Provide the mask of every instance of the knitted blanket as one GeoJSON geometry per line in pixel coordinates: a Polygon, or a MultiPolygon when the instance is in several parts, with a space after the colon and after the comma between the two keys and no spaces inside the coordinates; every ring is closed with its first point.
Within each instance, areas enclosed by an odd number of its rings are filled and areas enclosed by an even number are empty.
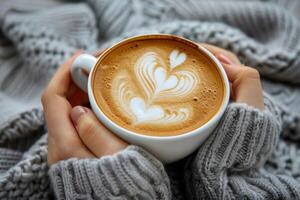
{"type": "MultiPolygon", "coordinates": [[[[282,131],[281,138],[275,150],[263,168],[275,174],[283,174],[292,177],[300,184],[300,36],[300,2],[291,0],[248,1],[234,0],[162,0],[158,1],[148,0],[91,0],[84,2],[79,1],[23,0],[1,0],[0,5],[0,199],[47,199],[51,198],[50,182],[48,177],[47,154],[47,131],[44,120],[40,100],[41,93],[60,64],[78,49],[83,49],[88,53],[107,47],[125,38],[139,34],[150,33],[167,33],[182,36],[194,41],[210,43],[232,51],[237,54],[244,64],[256,68],[261,74],[264,90],[274,101],[279,110],[282,124],[282,131]]],[[[177,168],[173,164],[170,169],[177,168]]],[[[170,173],[170,177],[178,174],[170,173]]]]}

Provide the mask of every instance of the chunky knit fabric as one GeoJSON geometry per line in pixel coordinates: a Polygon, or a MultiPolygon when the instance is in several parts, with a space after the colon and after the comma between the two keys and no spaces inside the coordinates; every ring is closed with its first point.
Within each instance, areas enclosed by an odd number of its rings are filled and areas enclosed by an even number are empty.
{"type": "Polygon", "coordinates": [[[242,197],[253,199],[274,197],[275,200],[281,197],[300,198],[300,184],[289,177],[282,176],[291,182],[287,183],[277,176],[259,170],[269,156],[278,141],[280,130],[280,124],[269,110],[262,112],[243,104],[230,104],[222,121],[214,132],[209,138],[199,149],[195,157],[191,156],[192,162],[181,172],[185,176],[184,184],[186,188],[186,192],[180,188],[175,193],[171,195],[170,184],[165,171],[160,162],[137,147],[130,146],[124,151],[112,156],[104,157],[100,159],[90,159],[80,160],[72,159],[53,165],[50,170],[50,174],[55,193],[59,199],[72,199],[87,198],[96,199],[102,197],[106,199],[112,199],[117,196],[126,199],[179,199],[180,195],[185,195],[190,199],[230,199],[242,197]],[[277,186],[273,185],[272,181],[277,181],[277,186]]]}
{"type": "Polygon", "coordinates": [[[148,153],[138,147],[130,146],[127,149],[113,156],[109,156],[98,159],[83,159],[79,160],[75,159],[70,159],[64,162],[60,162],[51,167],[50,174],[55,193],[58,199],[101,199],[112,199],[116,198],[123,199],[171,199],[171,191],[168,177],[161,162],[148,153]]]}
{"type": "Polygon", "coordinates": [[[220,198],[279,199],[299,199],[300,171],[300,149],[298,143],[300,139],[300,67],[300,23],[300,2],[291,0],[245,1],[237,0],[198,0],[163,0],[159,1],[145,0],[101,0],[77,1],[1,0],[0,5],[0,186],[0,199],[48,199],[54,196],[72,199],[90,197],[105,199],[105,195],[113,195],[115,199],[133,198],[148,199],[158,198],[167,199],[216,199],[220,198]],[[138,147],[131,147],[114,156],[96,160],[80,160],[72,159],[58,163],[50,169],[46,164],[47,146],[47,133],[40,104],[40,94],[60,64],[79,48],[89,53],[108,46],[124,38],[138,34],[157,32],[175,34],[199,42],[207,42],[230,50],[237,54],[244,64],[258,69],[262,76],[265,93],[266,112],[262,113],[245,105],[231,105],[215,133],[190,157],[165,167],[148,153],[138,147]],[[121,174],[128,187],[118,185],[121,174]],[[51,177],[53,190],[50,189],[49,171],[51,177]],[[125,168],[121,161],[128,163],[125,168]],[[94,178],[90,176],[92,170],[94,178]],[[91,181],[98,182],[92,185],[91,181]]]}

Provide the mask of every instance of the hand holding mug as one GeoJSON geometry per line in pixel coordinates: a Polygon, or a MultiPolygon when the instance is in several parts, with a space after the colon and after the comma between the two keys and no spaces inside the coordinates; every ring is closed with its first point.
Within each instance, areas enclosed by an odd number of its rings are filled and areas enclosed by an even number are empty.
{"type": "Polygon", "coordinates": [[[65,160],[73,157],[82,158],[94,158],[112,154],[126,148],[127,144],[104,127],[96,118],[91,110],[81,105],[87,105],[88,101],[87,94],[77,87],[73,82],[71,78],[70,71],[71,65],[76,57],[77,57],[82,53],[78,51],[60,67],[50,82],[43,94],[42,101],[46,121],[48,129],[48,154],[47,158],[49,164],[53,164],[61,160],[65,160]]]}
{"type": "Polygon", "coordinates": [[[251,67],[243,66],[240,62],[236,55],[226,50],[212,45],[206,44],[200,44],[202,45],[215,55],[217,59],[221,62],[225,70],[231,85],[231,97],[234,102],[241,103],[245,103],[249,105],[262,111],[264,110],[264,105],[262,89],[260,77],[259,72],[255,69],[251,67]]]}
{"type": "Polygon", "coordinates": [[[74,62],[72,68],[72,77],[79,87],[87,91],[91,107],[99,120],[109,129],[127,142],[143,147],[165,163],[173,162],[182,158],[193,152],[210,134],[219,122],[226,108],[230,94],[230,86],[225,71],[217,59],[206,49],[191,41],[173,35],[154,34],[133,37],[122,41],[108,49],[97,59],[87,54],[80,55],[74,62]]]}
{"type": "MultiPolygon", "coordinates": [[[[72,58],[62,65],[53,78],[44,93],[42,100],[44,108],[46,120],[49,132],[48,159],[49,165],[55,162],[73,157],[83,158],[90,157],[100,157],[106,155],[111,155],[125,148],[128,144],[119,138],[103,125],[99,121],[91,110],[82,106],[88,103],[87,95],[74,85],[70,77],[70,69],[71,65],[75,59],[80,53],[76,53],[72,58]]],[[[236,56],[230,52],[211,45],[201,44],[216,56],[221,62],[226,72],[230,82],[231,88],[231,96],[234,101],[244,103],[257,108],[263,110],[263,104],[262,91],[258,72],[254,69],[242,66],[236,56]]]]}

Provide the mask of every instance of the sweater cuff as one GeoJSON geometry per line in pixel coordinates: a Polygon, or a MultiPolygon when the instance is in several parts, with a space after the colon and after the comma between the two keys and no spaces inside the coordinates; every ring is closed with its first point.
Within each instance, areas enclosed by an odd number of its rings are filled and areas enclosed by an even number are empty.
{"type": "Polygon", "coordinates": [[[243,170],[248,168],[261,166],[269,156],[273,149],[276,145],[280,134],[280,124],[267,108],[263,112],[246,104],[236,103],[231,103],[228,107],[220,123],[214,132],[214,133],[203,146],[200,150],[198,159],[202,160],[209,157],[207,164],[212,168],[231,168],[237,170],[243,170]]]}
{"type": "Polygon", "coordinates": [[[73,199],[82,198],[87,199],[91,198],[96,199],[103,197],[106,199],[113,199],[117,197],[127,199],[133,199],[134,197],[138,197],[142,199],[170,199],[170,184],[167,175],[161,162],[140,147],[134,146],[129,146],[124,150],[112,156],[106,156],[99,159],[78,159],[74,158],[64,161],[59,162],[51,166],[49,173],[54,191],[58,199],[73,199]]]}

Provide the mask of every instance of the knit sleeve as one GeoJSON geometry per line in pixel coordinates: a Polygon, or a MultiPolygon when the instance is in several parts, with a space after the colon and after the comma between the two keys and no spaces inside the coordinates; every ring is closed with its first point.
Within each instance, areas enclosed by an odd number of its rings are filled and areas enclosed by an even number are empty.
{"type": "Polygon", "coordinates": [[[280,125],[276,119],[268,109],[262,112],[245,104],[232,103],[228,107],[222,121],[212,135],[201,149],[201,153],[198,155],[198,159],[202,159],[202,156],[209,157],[208,165],[215,170],[218,169],[229,168],[232,170],[243,170],[251,168],[257,168],[261,166],[271,153],[277,142],[280,132],[280,125]]]}
{"type": "Polygon", "coordinates": [[[232,103],[228,107],[226,112],[217,128],[204,144],[200,148],[194,159],[188,167],[185,176],[188,193],[192,199],[253,199],[267,198],[272,199],[283,192],[285,194],[291,194],[296,191],[292,184],[294,181],[287,181],[266,172],[262,172],[261,167],[269,156],[278,141],[281,126],[276,118],[266,106],[264,113],[258,110],[245,104],[232,103]]]}
{"type": "Polygon", "coordinates": [[[162,163],[141,148],[136,146],[129,146],[124,150],[112,156],[108,156],[97,159],[71,159],[57,163],[51,166],[49,173],[55,195],[56,195],[57,199],[111,199],[170,199],[171,197],[169,180],[162,164],[162,163]]]}

